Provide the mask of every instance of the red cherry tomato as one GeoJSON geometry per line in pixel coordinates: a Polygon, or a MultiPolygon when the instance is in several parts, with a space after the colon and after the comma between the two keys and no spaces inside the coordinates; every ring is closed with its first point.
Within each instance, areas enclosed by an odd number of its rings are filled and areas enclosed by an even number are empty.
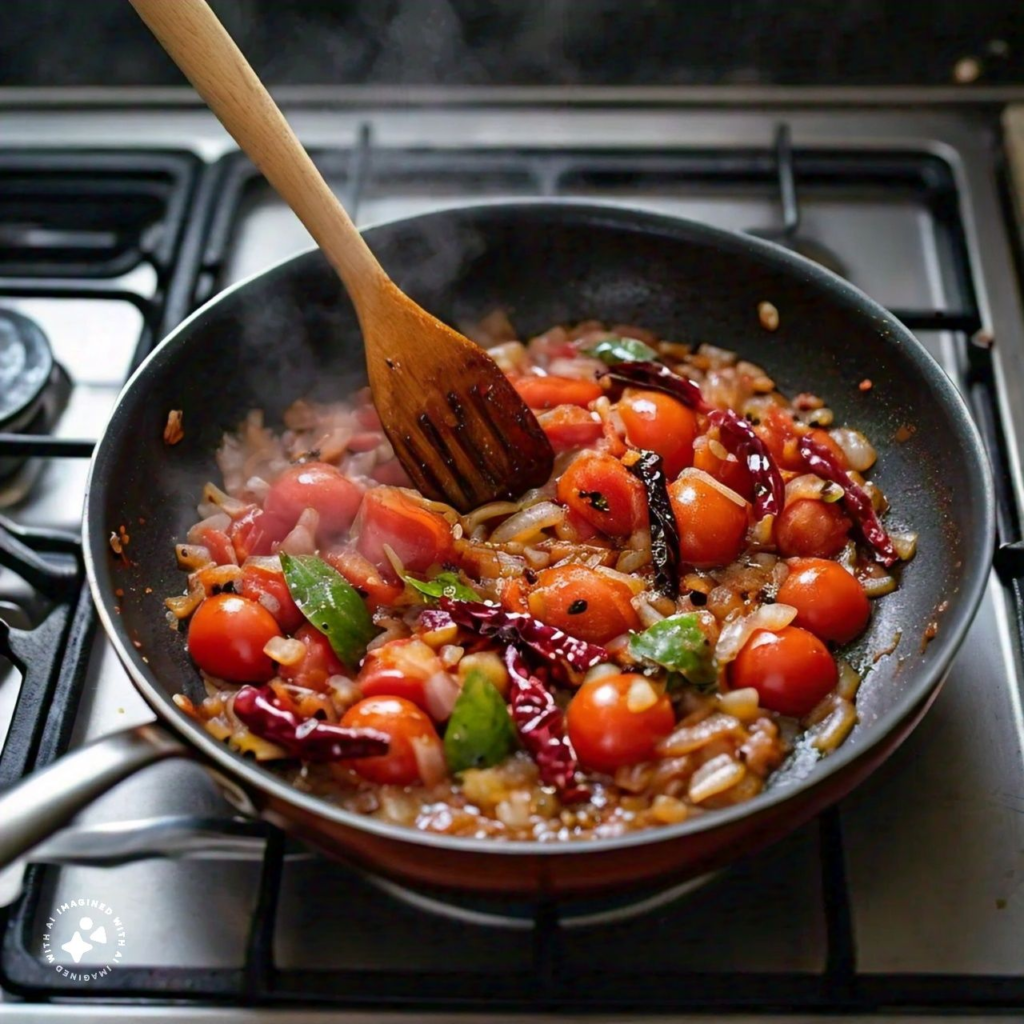
{"type": "Polygon", "coordinates": [[[603,436],[604,429],[601,421],[585,409],[571,405],[560,405],[549,411],[540,413],[537,418],[549,441],[556,452],[566,451],[592,444],[603,436]]]}
{"type": "Polygon", "coordinates": [[[399,489],[380,486],[366,492],[356,526],[358,531],[357,550],[380,570],[385,579],[395,580],[394,570],[384,550],[385,544],[392,548],[407,570],[421,573],[450,559],[454,551],[450,525],[441,515],[428,509],[399,489]]]}
{"type": "Polygon", "coordinates": [[[283,540],[295,525],[295,521],[281,516],[268,514],[257,506],[253,506],[232,523],[228,531],[228,535],[232,543],[238,564],[243,564],[248,557],[268,555],[273,552],[275,544],[283,540]]]}
{"type": "Polygon", "coordinates": [[[291,595],[282,572],[266,567],[254,565],[245,565],[243,569],[240,592],[243,596],[260,603],[270,611],[284,633],[293,633],[306,621],[291,595]]]}
{"type": "Polygon", "coordinates": [[[543,570],[527,600],[529,612],[536,618],[577,638],[598,644],[603,644],[630,630],[638,630],[642,625],[631,603],[632,591],[625,583],[584,566],[568,564],[543,570]]]}
{"type": "Polygon", "coordinates": [[[376,649],[367,655],[356,680],[365,697],[384,696],[401,697],[429,713],[425,686],[430,677],[445,670],[435,651],[417,637],[392,641],[376,649]]]}
{"type": "Polygon", "coordinates": [[[219,530],[207,529],[202,532],[202,543],[208,550],[213,561],[218,565],[237,564],[233,545],[227,534],[219,530]]]}
{"type": "Polygon", "coordinates": [[[782,555],[786,557],[795,556],[829,558],[835,555],[845,546],[852,523],[837,504],[830,504],[813,499],[798,499],[785,507],[775,524],[774,530],[776,543],[782,555]]]}
{"type": "Polygon", "coordinates": [[[613,773],[617,768],[649,760],[654,757],[656,744],[671,732],[675,724],[675,717],[669,697],[655,691],[651,702],[652,685],[643,675],[624,674],[603,677],[582,685],[567,707],[567,727],[570,740],[582,765],[591,770],[613,773]]]}
{"type": "Polygon", "coordinates": [[[597,381],[551,376],[525,376],[511,378],[511,382],[525,403],[532,409],[551,409],[559,405],[572,405],[585,407],[604,393],[603,389],[597,381]]]}
{"type": "Polygon", "coordinates": [[[693,469],[684,471],[668,490],[680,537],[680,552],[683,561],[698,567],[725,565],[735,560],[741,550],[748,525],[748,504],[736,494],[735,499],[726,494],[703,472],[693,469]]]}
{"type": "Polygon", "coordinates": [[[313,508],[320,514],[318,534],[327,537],[346,533],[354,520],[362,499],[362,489],[333,466],[325,463],[312,462],[290,467],[273,483],[264,503],[264,512],[295,524],[305,508],[313,508]]]}
{"type": "Polygon", "coordinates": [[[563,473],[557,484],[557,498],[580,518],[602,532],[612,536],[625,536],[647,523],[646,497],[643,485],[619,460],[608,454],[585,452],[576,458],[563,473]]]}
{"type": "Polygon", "coordinates": [[[717,457],[711,449],[709,444],[705,443],[694,447],[693,467],[703,471],[750,502],[753,498],[754,486],[752,477],[745,463],[734,456],[724,460],[717,457]]]}
{"type": "Polygon", "coordinates": [[[294,637],[303,642],[307,650],[302,661],[292,666],[279,666],[278,673],[285,680],[310,689],[321,691],[325,689],[328,678],[335,675],[347,675],[345,668],[338,658],[325,635],[308,623],[297,630],[294,637]]]}
{"type": "Polygon", "coordinates": [[[870,605],[862,586],[855,577],[834,561],[815,558],[796,558],[789,561],[790,572],[778,592],[777,601],[797,608],[795,625],[809,630],[822,639],[842,644],[849,642],[862,632],[870,616],[870,605]]]}
{"type": "Polygon", "coordinates": [[[729,668],[730,685],[735,688],[752,687],[758,691],[760,705],[769,710],[796,717],[806,716],[836,685],[838,678],[836,663],[822,641],[805,629],[789,626],[777,632],[758,630],[751,636],[729,668]]]}
{"type": "MultiPolygon", "coordinates": [[[[806,472],[806,466],[798,448],[800,435],[807,432],[805,427],[797,425],[790,413],[776,406],[772,406],[763,414],[761,423],[754,428],[765,444],[781,469],[797,472],[806,472]]],[[[814,428],[809,433],[812,438],[830,449],[844,469],[848,463],[844,452],[825,430],[814,428]]]]}
{"type": "Polygon", "coordinates": [[[376,566],[352,547],[345,547],[326,553],[323,557],[331,565],[351,584],[365,596],[371,612],[381,605],[387,606],[393,604],[404,591],[404,583],[395,579],[385,579],[376,566]]]}
{"type": "Polygon", "coordinates": [[[693,442],[697,432],[696,415],[682,403],[667,395],[658,392],[627,389],[617,407],[623,421],[629,442],[639,448],[653,451],[662,456],[664,469],[669,479],[674,479],[680,471],[693,463],[693,442]]]}
{"type": "Polygon", "coordinates": [[[382,784],[411,785],[421,781],[420,764],[415,751],[415,744],[421,744],[425,755],[432,758],[439,758],[443,766],[443,746],[430,718],[414,704],[400,697],[380,696],[366,698],[348,709],[339,723],[344,727],[374,729],[386,734],[391,739],[388,754],[352,760],[349,764],[357,773],[370,781],[382,784]]]}
{"type": "Polygon", "coordinates": [[[275,675],[275,664],[262,650],[270,638],[282,636],[276,620],[261,604],[238,595],[223,593],[205,599],[193,615],[189,626],[188,639],[189,652],[196,664],[210,675],[233,682],[265,682],[275,675]]]}

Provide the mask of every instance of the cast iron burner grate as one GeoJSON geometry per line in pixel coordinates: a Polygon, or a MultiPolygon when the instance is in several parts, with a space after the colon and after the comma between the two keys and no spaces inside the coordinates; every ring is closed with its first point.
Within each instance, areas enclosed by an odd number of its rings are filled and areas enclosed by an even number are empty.
{"type": "MultiPolygon", "coordinates": [[[[526,918],[530,947],[526,967],[477,974],[453,966],[440,972],[399,965],[372,971],[336,964],[329,970],[286,970],[275,965],[275,925],[288,844],[279,832],[260,823],[236,826],[266,841],[243,967],[218,969],[121,967],[108,976],[72,989],[40,961],[31,941],[47,869],[30,867],[22,899],[8,912],[0,962],[0,985],[27,1000],[165,1000],[257,1004],[328,1004],[351,1007],[531,1011],[836,1011],[923,1007],[1010,1007],[1024,1005],[1024,977],[859,973],[839,817],[833,810],[818,819],[818,878],[810,871],[807,885],[819,886],[824,912],[825,969],[819,973],[711,972],[704,971],[584,970],[572,965],[573,931],[562,924],[557,906],[540,902],[526,918]]],[[[461,151],[375,149],[365,128],[355,148],[315,154],[324,171],[347,184],[347,205],[354,214],[365,189],[429,174],[510,184],[518,191],[550,197],[608,185],[628,189],[659,182],[775,188],[783,198],[784,216],[777,236],[798,244],[798,188],[827,192],[852,186],[911,193],[929,208],[954,277],[948,288],[957,298],[952,310],[908,309],[894,311],[911,329],[952,331],[957,336],[968,394],[997,470],[1002,569],[1010,583],[1024,576],[1018,518],[1009,487],[989,351],[973,339],[980,325],[954,174],[942,160],[931,153],[792,150],[782,130],[774,150],[544,151],[525,149],[461,151]]],[[[50,167],[65,188],[79,170],[91,188],[123,174],[131,195],[112,220],[84,216],[67,238],[45,221],[34,236],[17,227],[12,249],[0,252],[0,275],[13,264],[38,275],[0,288],[3,295],[109,295],[138,301],[105,279],[120,271],[129,253],[155,260],[160,273],[159,296],[143,308],[147,327],[136,354],[136,365],[159,336],[214,291],[226,265],[229,240],[242,196],[257,174],[245,158],[233,154],[199,176],[190,157],[118,154],[78,157],[25,154],[0,160],[0,188],[26,189],[55,180],[32,170],[50,167]],[[151,228],[154,196],[164,203],[160,229],[151,228]],[[42,258],[33,252],[32,237],[42,245],[42,258]]],[[[8,741],[0,758],[0,787],[55,759],[66,747],[83,685],[95,614],[82,582],[80,547],[75,537],[0,522],[0,562],[19,573],[46,597],[52,610],[33,630],[0,627],[0,653],[19,665],[26,677],[8,741]]],[[[0,437],[0,455],[85,456],[92,442],[0,437]]],[[[482,935],[467,924],[466,943],[482,935]]]]}

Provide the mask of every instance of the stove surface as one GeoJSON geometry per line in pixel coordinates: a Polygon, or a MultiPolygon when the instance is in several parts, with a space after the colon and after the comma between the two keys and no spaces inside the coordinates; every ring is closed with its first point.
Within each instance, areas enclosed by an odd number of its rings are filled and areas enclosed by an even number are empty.
{"type": "MultiPolygon", "coordinates": [[[[948,227],[914,187],[800,181],[800,235],[830,248],[853,283],[893,310],[926,313],[915,332],[986,420],[1002,432],[1002,541],[1014,541],[1023,492],[1020,455],[1024,432],[1024,323],[995,169],[998,121],[977,114],[792,110],[787,112],[484,108],[441,111],[297,109],[291,119],[344,202],[357,196],[360,225],[483,198],[555,195],[647,207],[741,230],[777,231],[782,215],[773,178],[726,182],[664,173],[660,162],[713,150],[757,157],[773,174],[775,124],[789,124],[798,165],[823,154],[934,158],[952,171],[971,274],[965,282],[951,264],[948,227]],[[988,392],[979,388],[978,352],[986,359],[988,392]],[[469,152],[487,155],[484,168],[465,159],[469,152]],[[993,348],[971,348],[988,336],[997,339],[993,348]],[[973,305],[976,324],[961,314],[973,305]]],[[[1013,581],[993,575],[983,605],[934,708],[890,762],[833,813],[692,893],[631,920],[560,929],[558,963],[567,978],[694,971],[709,992],[736,990],[735,1007],[767,1008],[773,992],[787,1005],[802,1006],[802,978],[839,984],[837,1005],[876,1010],[889,1006],[894,977],[924,1006],[942,996],[976,1010],[1024,990],[1024,891],[1024,767],[1019,636],[1013,581]],[[786,977],[796,987],[772,989],[772,979],[786,977]]],[[[469,990],[482,1000],[503,971],[530,973],[539,962],[536,929],[468,924],[417,910],[353,872],[289,846],[283,859],[276,927],[268,954],[281,972],[372,976],[400,964],[422,975],[458,968],[471,978],[469,990]]],[[[52,910],[77,897],[101,900],[125,921],[124,968],[190,968],[200,977],[218,967],[242,973],[252,956],[251,920],[261,898],[264,862],[248,853],[236,860],[150,860],[119,866],[46,869],[28,947],[40,952],[52,910]]],[[[302,227],[240,158],[210,116],[197,110],[0,111],[0,147],[63,147],[191,151],[217,171],[195,299],[201,299],[311,244],[302,227]]],[[[75,384],[55,434],[95,439],[137,352],[145,314],[133,301],[20,294],[20,279],[0,277],[0,303],[35,318],[75,384]]],[[[78,826],[169,815],[228,816],[229,809],[208,777],[196,766],[163,763],[123,783],[81,816],[78,826]]],[[[0,485],[2,514],[26,526],[77,530],[86,461],[45,459],[22,490],[0,485]]],[[[74,727],[73,744],[152,717],[99,636],[89,652],[86,683],[74,727]]],[[[0,617],[37,622],[44,611],[12,572],[0,569],[0,617]]],[[[116,280],[116,291],[152,298],[160,283],[152,265],[144,260],[116,280]]],[[[0,743],[11,719],[20,684],[19,673],[0,660],[0,743]]],[[[15,1017],[73,1019],[101,1009],[20,1004],[15,1017]]],[[[143,1019],[156,1010],[102,1006],[103,1019],[143,1019]]],[[[184,1019],[207,1019],[207,1010],[174,1009],[184,1019]]],[[[415,1007],[415,988],[388,1001],[415,1007]]],[[[258,1019],[295,1019],[267,1008],[258,1019]]],[[[87,997],[84,982],[65,993],[87,997]]]]}

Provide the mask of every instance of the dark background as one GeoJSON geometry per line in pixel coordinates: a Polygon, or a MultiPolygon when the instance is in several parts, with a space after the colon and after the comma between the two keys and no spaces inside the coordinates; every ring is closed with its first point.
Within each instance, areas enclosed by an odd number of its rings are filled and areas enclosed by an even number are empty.
{"type": "MultiPolygon", "coordinates": [[[[923,85],[1024,83],[1024,0],[624,0],[214,0],[214,5],[260,73],[276,84],[732,84],[923,85]]],[[[4,0],[0,33],[0,85],[175,85],[183,81],[124,0],[4,0]]]]}

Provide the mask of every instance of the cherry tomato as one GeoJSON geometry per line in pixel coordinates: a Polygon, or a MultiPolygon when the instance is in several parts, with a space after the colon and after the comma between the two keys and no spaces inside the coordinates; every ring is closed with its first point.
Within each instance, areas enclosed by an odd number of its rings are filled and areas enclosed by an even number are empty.
{"type": "Polygon", "coordinates": [[[422,572],[451,558],[453,553],[453,541],[449,524],[441,515],[428,509],[399,489],[380,486],[366,492],[356,526],[358,531],[357,550],[380,570],[385,579],[395,579],[395,573],[384,549],[385,544],[392,548],[407,570],[422,572]]]}
{"type": "Polygon", "coordinates": [[[262,651],[269,640],[282,635],[275,619],[261,604],[238,595],[223,593],[205,599],[193,615],[189,626],[188,639],[189,652],[196,664],[210,675],[233,682],[264,682],[275,676],[275,663],[262,651]]]}
{"type": "Polygon", "coordinates": [[[524,376],[511,378],[511,382],[525,403],[532,409],[551,409],[559,405],[572,405],[586,407],[589,403],[602,396],[604,390],[596,380],[575,379],[556,376],[524,376]]]}
{"type": "Polygon", "coordinates": [[[320,691],[326,689],[326,681],[330,676],[347,674],[344,666],[338,658],[325,635],[308,623],[297,630],[294,636],[306,646],[306,652],[302,661],[292,666],[279,666],[278,673],[283,679],[301,686],[320,691]]]}
{"type": "Polygon", "coordinates": [[[363,494],[362,489],[333,466],[325,463],[311,462],[290,467],[272,484],[264,503],[264,511],[294,524],[306,508],[313,508],[320,514],[318,533],[324,536],[334,536],[347,532],[356,516],[363,494]]]}
{"type": "Polygon", "coordinates": [[[703,471],[750,502],[753,498],[754,488],[753,479],[745,463],[733,456],[723,460],[714,454],[709,444],[704,443],[694,447],[693,467],[703,471]]]}
{"type": "Polygon", "coordinates": [[[870,606],[863,588],[855,577],[834,561],[815,558],[796,558],[788,561],[790,572],[778,592],[777,601],[797,608],[795,625],[809,630],[822,639],[842,644],[847,643],[864,630],[870,615],[870,606]]]}
{"type": "Polygon", "coordinates": [[[500,596],[502,605],[506,610],[521,613],[529,613],[528,601],[529,585],[523,575],[506,580],[500,596]]]}
{"type": "Polygon", "coordinates": [[[413,703],[400,697],[380,696],[365,698],[347,710],[339,723],[345,727],[374,729],[386,734],[390,740],[389,752],[383,755],[352,760],[349,764],[358,774],[371,781],[382,784],[411,785],[421,781],[419,762],[416,755],[414,743],[422,744],[426,755],[443,760],[442,743],[429,717],[413,703]]]}
{"type": "Polygon", "coordinates": [[[786,715],[801,717],[809,713],[835,686],[838,680],[836,664],[822,641],[805,629],[789,626],[777,632],[758,630],[751,636],[729,668],[730,685],[736,689],[751,687],[757,690],[761,707],[786,715]]]}
{"type": "Polygon", "coordinates": [[[785,507],[775,524],[774,529],[776,544],[784,557],[797,556],[829,558],[835,555],[845,546],[852,523],[837,504],[830,504],[813,499],[798,499],[785,507]]]}
{"type": "Polygon", "coordinates": [[[567,707],[567,727],[569,738],[583,767],[612,774],[617,768],[653,759],[658,742],[671,732],[675,724],[675,716],[669,697],[659,693],[644,676],[636,674],[623,674],[602,677],[582,685],[567,707]]]}
{"type": "Polygon", "coordinates": [[[271,612],[283,632],[290,634],[295,632],[306,620],[292,597],[282,572],[266,567],[250,564],[243,567],[240,592],[243,596],[260,603],[271,612]]]}
{"type": "Polygon", "coordinates": [[[407,638],[389,642],[367,654],[356,680],[365,697],[384,696],[401,697],[429,713],[425,685],[432,675],[444,672],[444,667],[434,650],[419,638],[407,638]]]}
{"type": "Polygon", "coordinates": [[[212,559],[218,565],[237,564],[234,548],[227,534],[220,530],[208,529],[202,532],[202,543],[209,551],[212,559]]]}
{"type": "Polygon", "coordinates": [[[668,490],[680,537],[680,551],[683,562],[699,567],[729,564],[736,559],[742,547],[748,525],[748,505],[738,494],[734,498],[722,492],[721,488],[704,473],[693,468],[684,471],[668,490]]]}
{"type": "Polygon", "coordinates": [[[556,452],[566,451],[592,444],[602,437],[604,430],[601,420],[586,410],[574,405],[560,405],[549,411],[541,413],[537,418],[549,441],[556,452]]]}
{"type": "Polygon", "coordinates": [[[241,516],[232,523],[228,531],[228,535],[232,543],[238,564],[243,564],[248,557],[268,555],[273,552],[275,544],[283,540],[295,525],[295,521],[278,515],[272,515],[253,505],[241,516]]]}
{"type": "Polygon", "coordinates": [[[569,564],[543,570],[527,601],[530,614],[544,622],[580,639],[602,645],[627,631],[641,628],[640,621],[631,603],[632,591],[624,582],[584,566],[569,564]]]}
{"type": "Polygon", "coordinates": [[[623,421],[629,442],[639,448],[653,451],[662,456],[664,469],[669,479],[674,479],[680,471],[693,463],[693,442],[697,432],[697,422],[695,414],[683,404],[670,396],[658,392],[627,389],[617,407],[623,421]]]}
{"type": "Polygon", "coordinates": [[[586,452],[577,457],[560,477],[557,486],[557,498],[578,516],[602,532],[612,536],[625,536],[647,523],[646,497],[643,485],[619,460],[607,454],[586,452]]]}
{"type": "MultiPolygon", "coordinates": [[[[797,446],[801,435],[808,432],[802,425],[798,425],[790,414],[777,406],[772,406],[764,413],[760,424],[754,428],[765,444],[781,469],[798,472],[806,471],[806,466],[797,446]]],[[[846,457],[840,446],[833,440],[827,432],[819,428],[813,428],[809,433],[812,438],[830,449],[844,469],[848,464],[846,457]]]]}
{"type": "Polygon", "coordinates": [[[323,557],[331,565],[351,584],[365,596],[371,612],[380,606],[388,606],[394,603],[404,590],[405,586],[401,580],[386,579],[372,562],[353,548],[348,546],[326,553],[323,557]]]}

